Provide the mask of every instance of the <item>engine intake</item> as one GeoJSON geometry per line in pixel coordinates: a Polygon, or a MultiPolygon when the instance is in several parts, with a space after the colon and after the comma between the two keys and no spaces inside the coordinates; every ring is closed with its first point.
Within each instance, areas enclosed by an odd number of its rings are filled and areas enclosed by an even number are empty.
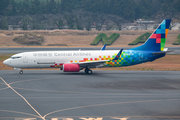
{"type": "Polygon", "coordinates": [[[80,71],[80,67],[79,64],[73,64],[65,63],[67,64],[63,64],[63,72],[79,72],[80,71]]]}

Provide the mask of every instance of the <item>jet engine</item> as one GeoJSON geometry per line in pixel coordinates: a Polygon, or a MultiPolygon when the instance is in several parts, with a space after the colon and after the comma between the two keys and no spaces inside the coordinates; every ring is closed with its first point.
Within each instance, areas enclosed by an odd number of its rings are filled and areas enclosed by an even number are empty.
{"type": "Polygon", "coordinates": [[[80,67],[79,64],[75,64],[65,63],[67,64],[63,64],[63,72],[79,72],[80,71],[80,67]]]}

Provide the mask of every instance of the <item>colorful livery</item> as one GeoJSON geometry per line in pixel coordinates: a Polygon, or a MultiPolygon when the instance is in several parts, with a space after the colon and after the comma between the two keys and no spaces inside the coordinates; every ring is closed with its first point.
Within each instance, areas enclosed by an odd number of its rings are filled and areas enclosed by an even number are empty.
{"type": "Polygon", "coordinates": [[[128,50],[105,50],[106,45],[103,46],[101,50],[97,51],[80,51],[82,50],[76,51],[50,51],[30,52],[26,52],[13,55],[12,57],[4,61],[3,63],[16,69],[20,71],[19,73],[21,74],[23,73],[22,69],[25,68],[59,68],[65,72],[78,72],[81,70],[85,69],[85,73],[89,74],[93,73],[92,72],[91,68],[110,67],[116,67],[129,66],[147,62],[149,61],[153,61],[164,56],[165,56],[168,51],[164,48],[171,21],[170,19],[165,19],[159,26],[152,34],[144,44],[138,47],[133,48],[128,50]]]}

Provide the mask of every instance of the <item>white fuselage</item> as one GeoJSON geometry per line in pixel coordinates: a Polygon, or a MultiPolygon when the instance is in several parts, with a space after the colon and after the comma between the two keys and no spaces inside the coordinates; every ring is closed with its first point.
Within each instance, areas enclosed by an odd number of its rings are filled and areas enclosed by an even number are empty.
{"type": "Polygon", "coordinates": [[[102,60],[106,60],[110,59],[117,54],[119,50],[108,50],[104,51],[48,51],[30,52],[26,52],[13,55],[12,57],[4,61],[4,64],[16,68],[42,68],[61,67],[61,64],[68,63],[78,63],[92,61],[102,60]]]}

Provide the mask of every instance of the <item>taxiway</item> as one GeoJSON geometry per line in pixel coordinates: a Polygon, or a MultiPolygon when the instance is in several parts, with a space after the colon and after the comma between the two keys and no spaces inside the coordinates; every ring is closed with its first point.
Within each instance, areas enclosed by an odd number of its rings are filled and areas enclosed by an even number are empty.
{"type": "Polygon", "coordinates": [[[88,75],[83,72],[77,73],[62,73],[61,71],[35,70],[25,70],[23,75],[18,74],[18,71],[8,70],[0,70],[0,119],[3,120],[64,120],[180,120],[180,76],[179,71],[108,71],[94,70],[92,75],[88,75]]]}

